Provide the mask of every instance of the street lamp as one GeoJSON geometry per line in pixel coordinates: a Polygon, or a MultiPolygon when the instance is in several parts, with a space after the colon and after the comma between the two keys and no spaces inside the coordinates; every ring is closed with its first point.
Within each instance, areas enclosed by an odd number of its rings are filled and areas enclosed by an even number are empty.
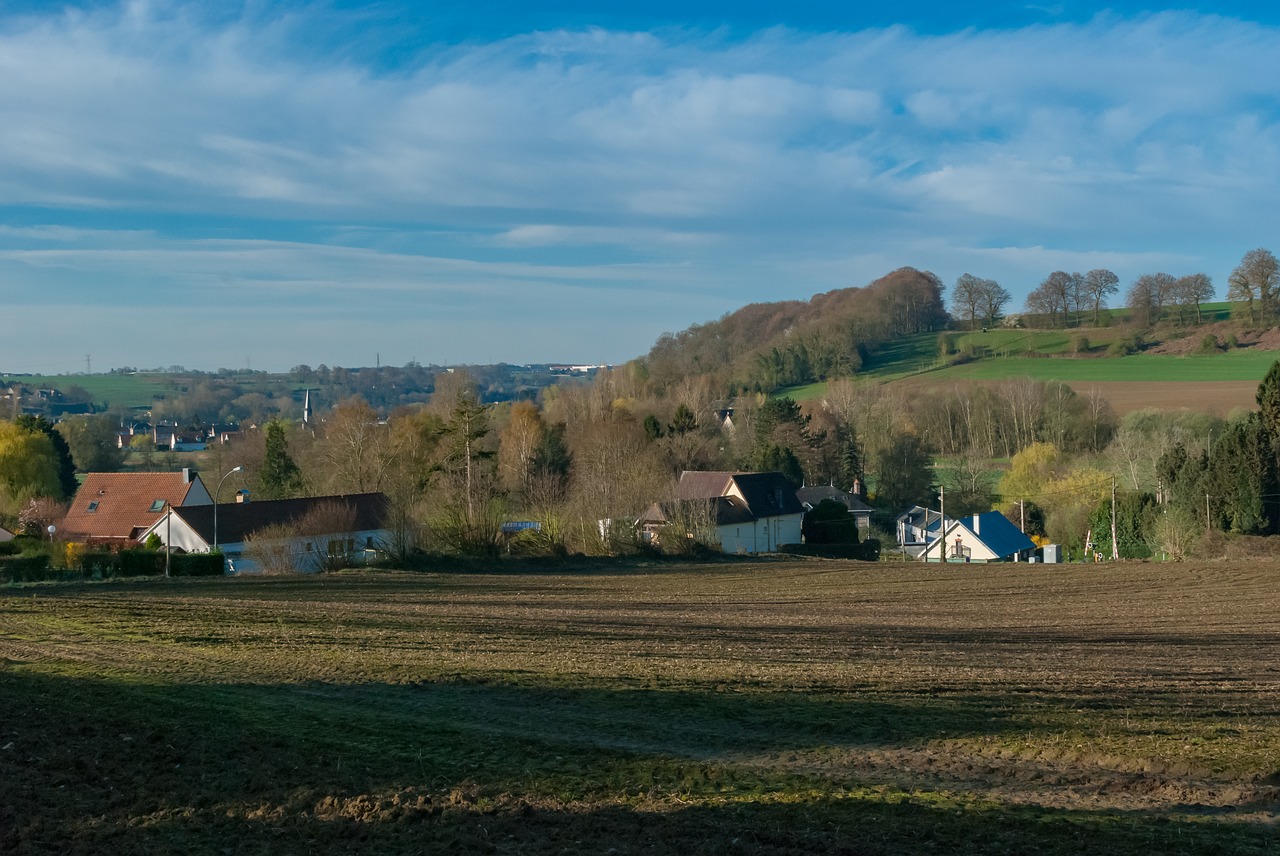
{"type": "Polygon", "coordinates": [[[218,532],[217,521],[218,499],[222,485],[226,478],[234,473],[241,472],[243,468],[238,465],[223,475],[219,481],[215,491],[213,521],[213,542],[211,551],[216,552],[218,549],[218,532]]]}

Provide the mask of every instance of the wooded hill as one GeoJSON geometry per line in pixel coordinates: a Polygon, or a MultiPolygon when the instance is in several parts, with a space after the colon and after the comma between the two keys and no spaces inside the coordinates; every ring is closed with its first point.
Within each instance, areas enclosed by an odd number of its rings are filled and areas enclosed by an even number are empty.
{"type": "Polygon", "coordinates": [[[662,335],[647,356],[636,361],[659,390],[690,376],[707,376],[718,387],[732,391],[763,391],[855,374],[876,350],[897,337],[943,329],[949,319],[943,301],[943,285],[936,275],[905,266],[863,287],[839,289],[816,295],[808,300],[750,304],[715,321],[690,327],[679,333],[662,335]]]}

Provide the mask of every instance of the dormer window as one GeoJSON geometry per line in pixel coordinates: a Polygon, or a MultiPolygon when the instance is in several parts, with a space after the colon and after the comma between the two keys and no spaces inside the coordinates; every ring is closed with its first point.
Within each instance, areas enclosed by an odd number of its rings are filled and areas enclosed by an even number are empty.
{"type": "Polygon", "coordinates": [[[159,512],[163,510],[166,503],[164,499],[155,499],[151,505],[149,510],[152,512],[159,512]]]}

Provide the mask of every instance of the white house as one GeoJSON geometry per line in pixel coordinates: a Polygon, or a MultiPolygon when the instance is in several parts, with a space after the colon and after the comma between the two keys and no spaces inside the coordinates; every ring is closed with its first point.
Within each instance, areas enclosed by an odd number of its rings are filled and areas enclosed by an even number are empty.
{"type": "Polygon", "coordinates": [[[15,535],[2,527],[0,527],[0,543],[10,541],[14,539],[15,535]]]}
{"type": "Polygon", "coordinates": [[[262,568],[247,551],[248,542],[254,534],[275,525],[296,527],[323,506],[336,506],[345,512],[329,524],[335,531],[299,531],[283,545],[298,570],[319,571],[324,558],[337,552],[357,561],[373,552],[384,550],[390,535],[386,522],[389,500],[382,492],[280,500],[249,501],[241,494],[242,501],[226,504],[176,507],[156,521],[139,539],[144,541],[152,533],[171,548],[188,552],[209,552],[216,545],[226,557],[229,570],[236,573],[260,572],[262,568]]]}
{"type": "MultiPolygon", "coordinates": [[[[783,545],[801,543],[804,509],[796,497],[795,490],[781,473],[746,473],[686,471],[681,475],[674,502],[688,507],[702,502],[713,518],[717,538],[724,552],[734,554],[773,552],[783,545]]],[[[639,519],[642,535],[654,539],[660,539],[674,512],[673,503],[654,503],[639,519]]]]}
{"type": "Polygon", "coordinates": [[[1035,544],[999,511],[992,511],[948,521],[944,536],[938,538],[935,530],[933,539],[923,552],[923,558],[927,561],[988,562],[1001,561],[1021,561],[1029,558],[1035,549],[1035,544]]]}
{"type": "MultiPolygon", "coordinates": [[[[943,523],[943,518],[940,512],[916,505],[897,517],[896,526],[898,543],[909,555],[919,555],[926,545],[936,539],[943,523]]],[[[946,525],[950,525],[952,518],[945,518],[946,525]]]]}

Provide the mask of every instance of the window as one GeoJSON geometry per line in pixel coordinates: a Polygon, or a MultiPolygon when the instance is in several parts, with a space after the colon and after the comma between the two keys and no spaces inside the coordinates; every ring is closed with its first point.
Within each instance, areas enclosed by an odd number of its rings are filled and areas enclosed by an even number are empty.
{"type": "Polygon", "coordinates": [[[95,512],[98,508],[100,502],[96,501],[91,501],[88,505],[87,511],[91,513],[95,512]]]}
{"type": "Polygon", "coordinates": [[[150,507],[150,512],[158,512],[163,510],[166,503],[165,499],[154,499],[150,507]]]}

